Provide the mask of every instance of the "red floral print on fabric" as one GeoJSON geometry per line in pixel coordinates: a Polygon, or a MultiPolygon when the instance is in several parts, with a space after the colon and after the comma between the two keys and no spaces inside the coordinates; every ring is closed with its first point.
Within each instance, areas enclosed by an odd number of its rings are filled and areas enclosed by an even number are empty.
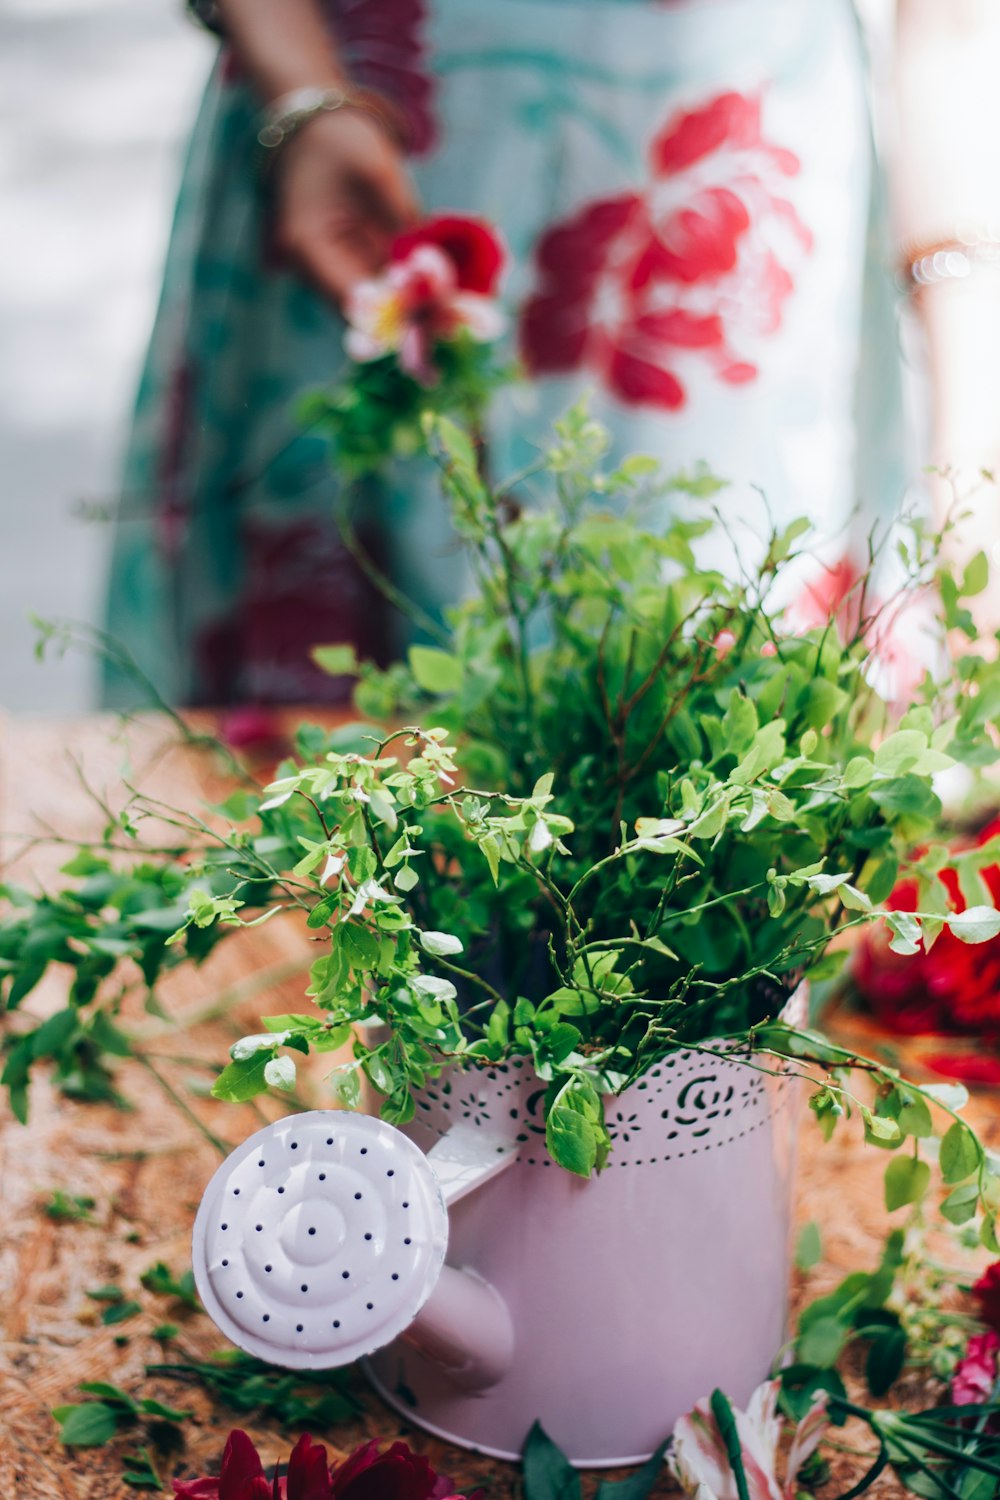
{"type": "Polygon", "coordinates": [[[521,355],[533,375],[548,375],[586,369],[598,373],[609,391],[626,404],[677,410],[688,400],[682,373],[694,358],[707,363],[721,381],[736,385],[756,379],[755,344],[780,329],[785,302],[795,288],[792,271],[812,248],[812,235],[777,186],[800,170],[797,156],[762,137],[760,96],[729,92],[674,118],[652,139],[648,181],[640,190],[593,202],[546,232],[535,249],[538,287],[521,312],[521,355]]]}
{"type": "Polygon", "coordinates": [[[408,151],[415,156],[428,153],[436,143],[438,133],[434,110],[436,82],[427,67],[427,46],[424,33],[427,17],[426,0],[326,0],[326,9],[333,32],[347,62],[353,82],[384,95],[401,114],[406,125],[408,151]]]}

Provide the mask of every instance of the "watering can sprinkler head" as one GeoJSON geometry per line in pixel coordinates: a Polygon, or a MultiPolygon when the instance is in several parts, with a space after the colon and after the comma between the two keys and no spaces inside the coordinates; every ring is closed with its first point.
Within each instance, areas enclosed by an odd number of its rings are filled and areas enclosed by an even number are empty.
{"type": "Polygon", "coordinates": [[[193,1231],[193,1270],[199,1294],[210,1317],[235,1345],[265,1361],[290,1368],[329,1368],[351,1363],[402,1336],[416,1345],[459,1386],[483,1389],[503,1377],[513,1355],[513,1332],[508,1309],[495,1290],[473,1273],[444,1265],[448,1239],[448,1206],[511,1164],[516,1151],[478,1139],[445,1137],[429,1156],[387,1122],[344,1111],[315,1111],[284,1118],[251,1136],[220,1165],[204,1193],[193,1231]]]}

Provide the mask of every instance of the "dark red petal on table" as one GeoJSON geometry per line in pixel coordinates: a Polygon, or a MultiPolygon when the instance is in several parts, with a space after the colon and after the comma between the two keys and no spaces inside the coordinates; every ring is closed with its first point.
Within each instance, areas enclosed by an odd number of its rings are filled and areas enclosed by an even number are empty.
{"type": "Polygon", "coordinates": [[[331,1500],[333,1490],[325,1447],[313,1441],[310,1435],[304,1433],[295,1446],[290,1457],[287,1474],[286,1487],[287,1500],[331,1500]]]}
{"type": "Polygon", "coordinates": [[[504,248],[496,232],[484,221],[461,215],[440,215],[398,237],[392,246],[392,260],[406,259],[413,249],[423,245],[431,245],[441,249],[448,257],[455,268],[459,286],[463,290],[489,296],[495,293],[505,259],[504,248]]]}
{"type": "Polygon", "coordinates": [[[219,1479],[214,1477],[204,1477],[186,1481],[172,1480],[174,1495],[182,1500],[218,1500],[219,1490],[219,1479]]]}
{"type": "Polygon", "coordinates": [[[270,1500],[271,1485],[266,1481],[261,1460],[247,1433],[237,1429],[230,1433],[224,1449],[219,1482],[219,1500],[259,1500],[270,1500]],[[259,1479],[265,1484],[263,1491],[254,1488],[254,1482],[259,1479]]]}
{"type": "Polygon", "coordinates": [[[335,1500],[431,1500],[438,1478],[424,1456],[412,1452],[405,1443],[397,1442],[380,1456],[376,1442],[371,1442],[354,1454],[332,1474],[332,1495],[335,1500]]]}

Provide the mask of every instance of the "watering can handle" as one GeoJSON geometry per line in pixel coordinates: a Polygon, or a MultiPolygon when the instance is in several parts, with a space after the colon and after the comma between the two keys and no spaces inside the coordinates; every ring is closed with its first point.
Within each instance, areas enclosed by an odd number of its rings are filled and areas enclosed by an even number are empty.
{"type": "Polygon", "coordinates": [[[458,1125],[451,1128],[427,1154],[439,1184],[446,1206],[450,1207],[513,1165],[519,1149],[516,1143],[501,1142],[479,1130],[458,1125]]]}

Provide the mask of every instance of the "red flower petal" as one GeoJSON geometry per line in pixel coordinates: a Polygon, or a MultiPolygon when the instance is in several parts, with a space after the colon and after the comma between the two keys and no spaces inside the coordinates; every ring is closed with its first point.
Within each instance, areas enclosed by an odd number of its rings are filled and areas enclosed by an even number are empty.
{"type": "Polygon", "coordinates": [[[403,260],[415,248],[422,245],[432,245],[440,249],[448,256],[455,268],[459,286],[463,290],[490,296],[495,293],[505,258],[503,246],[496,233],[484,221],[461,215],[440,215],[398,237],[392,248],[392,260],[403,260]]]}
{"type": "Polygon", "coordinates": [[[980,1316],[985,1323],[996,1332],[1000,1332],[1000,1260],[990,1265],[972,1288],[972,1292],[979,1304],[980,1316]]]}
{"type": "Polygon", "coordinates": [[[258,1453],[248,1435],[244,1431],[236,1429],[230,1433],[224,1449],[218,1490],[219,1500],[270,1500],[271,1487],[265,1479],[263,1467],[258,1453]],[[256,1481],[263,1485],[262,1490],[256,1481]]]}
{"type": "Polygon", "coordinates": [[[936,1053],[922,1059],[935,1073],[952,1080],[976,1086],[1000,1087],[1000,1056],[993,1056],[977,1054],[960,1054],[936,1053]]]}
{"type": "Polygon", "coordinates": [[[286,1492],[287,1500],[331,1500],[333,1489],[324,1446],[313,1442],[309,1434],[303,1434],[292,1451],[287,1471],[286,1492]]]}
{"type": "Polygon", "coordinates": [[[675,410],[684,404],[684,391],[679,381],[670,371],[625,351],[617,350],[611,357],[608,370],[608,383],[613,392],[628,403],[640,403],[675,410]]]}
{"type": "Polygon", "coordinates": [[[437,1477],[426,1458],[413,1452],[405,1443],[396,1442],[383,1454],[379,1455],[377,1442],[372,1441],[358,1450],[333,1472],[331,1494],[334,1500],[430,1500],[437,1483],[437,1477]]]}

